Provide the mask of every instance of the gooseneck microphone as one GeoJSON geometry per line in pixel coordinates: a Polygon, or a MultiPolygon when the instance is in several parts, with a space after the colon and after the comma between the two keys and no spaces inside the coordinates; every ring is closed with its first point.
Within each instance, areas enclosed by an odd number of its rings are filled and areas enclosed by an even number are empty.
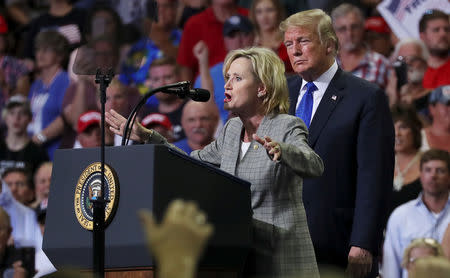
{"type": "Polygon", "coordinates": [[[208,90],[200,88],[190,89],[190,83],[187,81],[182,81],[184,82],[180,82],[173,84],[179,86],[163,89],[162,88],[161,92],[172,94],[176,94],[177,96],[181,98],[185,98],[187,97],[195,101],[202,102],[206,102],[208,101],[210,97],[210,93],[208,90]]]}
{"type": "Polygon", "coordinates": [[[181,88],[172,88],[174,89],[169,89],[163,92],[167,93],[179,95],[180,98],[184,98],[188,97],[194,101],[201,102],[207,102],[210,98],[210,93],[208,90],[199,88],[189,89],[186,90],[181,88]]]}
{"type": "Polygon", "coordinates": [[[143,96],[139,102],[133,109],[129,116],[125,125],[122,140],[122,145],[128,145],[129,138],[131,134],[131,130],[133,126],[135,119],[137,113],[142,106],[146,103],[147,99],[153,95],[157,92],[161,92],[171,94],[176,94],[179,98],[184,98],[188,97],[194,101],[203,102],[207,102],[210,98],[210,92],[207,90],[198,88],[194,89],[190,89],[190,81],[183,81],[181,82],[175,83],[152,89],[143,96]]]}

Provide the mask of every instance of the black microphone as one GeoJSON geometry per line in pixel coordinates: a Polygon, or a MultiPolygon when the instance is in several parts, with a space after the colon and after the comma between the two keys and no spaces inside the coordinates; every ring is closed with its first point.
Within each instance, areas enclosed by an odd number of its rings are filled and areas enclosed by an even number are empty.
{"type": "Polygon", "coordinates": [[[202,102],[207,102],[210,98],[210,93],[208,90],[199,88],[191,89],[188,87],[182,86],[178,88],[172,88],[164,90],[164,92],[178,95],[181,99],[187,97],[195,101],[202,102]]]}

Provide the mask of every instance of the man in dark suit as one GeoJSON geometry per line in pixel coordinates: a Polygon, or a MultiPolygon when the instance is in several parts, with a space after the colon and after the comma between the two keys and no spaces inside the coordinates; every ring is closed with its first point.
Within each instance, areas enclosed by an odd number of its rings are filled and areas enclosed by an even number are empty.
{"type": "Polygon", "coordinates": [[[303,197],[310,232],[319,266],[330,265],[346,268],[353,277],[375,277],[378,272],[377,257],[383,230],[387,217],[387,210],[391,193],[394,167],[394,131],[386,97],[383,91],[376,86],[339,69],[335,60],[338,47],[338,41],[329,16],[321,10],[315,9],[294,14],[281,23],[280,28],[284,33],[284,40],[293,68],[298,75],[288,78],[291,106],[290,113],[299,116],[309,128],[309,144],[324,161],[325,171],[321,177],[304,180],[303,197]]]}

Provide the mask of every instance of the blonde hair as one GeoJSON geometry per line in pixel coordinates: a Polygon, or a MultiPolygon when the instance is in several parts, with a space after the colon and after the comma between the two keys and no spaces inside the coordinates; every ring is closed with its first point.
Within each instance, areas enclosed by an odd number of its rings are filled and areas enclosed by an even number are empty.
{"type": "Polygon", "coordinates": [[[242,57],[250,60],[253,69],[253,73],[257,80],[261,82],[266,87],[266,94],[263,100],[263,105],[265,108],[265,115],[270,114],[287,113],[289,108],[289,99],[287,83],[284,73],[285,71],[285,66],[278,56],[271,50],[260,47],[254,47],[246,49],[239,49],[229,52],[225,60],[223,70],[223,75],[225,76],[232,62],[237,59],[242,57]]]}
{"type": "Polygon", "coordinates": [[[290,27],[303,27],[312,30],[316,29],[319,39],[322,44],[328,43],[334,47],[334,54],[336,55],[339,48],[338,39],[334,30],[330,16],[326,14],[323,10],[319,9],[313,9],[296,13],[292,15],[285,20],[280,23],[280,30],[284,33],[290,27]]]}
{"type": "Polygon", "coordinates": [[[444,256],[444,252],[442,247],[441,244],[434,239],[432,238],[417,238],[413,240],[412,240],[405,250],[404,253],[402,260],[402,267],[407,268],[410,258],[410,254],[413,248],[428,248],[432,249],[435,254],[433,255],[436,256],[444,256]]]}
{"type": "Polygon", "coordinates": [[[444,257],[425,257],[427,258],[422,258],[417,261],[413,270],[408,273],[410,278],[426,278],[430,277],[435,278],[445,278],[449,277],[450,271],[450,263],[448,259],[444,257]]]}

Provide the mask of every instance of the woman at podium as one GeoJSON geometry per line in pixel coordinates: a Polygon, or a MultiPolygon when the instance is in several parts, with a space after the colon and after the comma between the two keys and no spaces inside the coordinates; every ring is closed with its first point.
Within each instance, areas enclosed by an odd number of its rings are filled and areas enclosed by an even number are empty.
{"type": "MultiPolygon", "coordinates": [[[[304,277],[318,277],[318,271],[312,244],[308,230],[306,216],[302,200],[302,177],[321,176],[324,167],[321,159],[307,144],[307,128],[301,119],[286,114],[289,106],[287,85],[284,73],[284,63],[270,50],[258,47],[231,51],[226,58],[224,65],[225,91],[224,108],[237,115],[226,123],[216,140],[201,150],[193,151],[191,156],[203,161],[213,164],[225,171],[251,182],[251,200],[253,212],[253,248],[245,265],[244,276],[281,277],[294,274],[304,277]]],[[[166,139],[153,130],[148,130],[136,122],[131,133],[132,140],[150,143],[169,144],[166,139]]],[[[112,109],[106,113],[106,120],[110,125],[110,129],[117,134],[122,135],[126,119],[112,109]]]]}

